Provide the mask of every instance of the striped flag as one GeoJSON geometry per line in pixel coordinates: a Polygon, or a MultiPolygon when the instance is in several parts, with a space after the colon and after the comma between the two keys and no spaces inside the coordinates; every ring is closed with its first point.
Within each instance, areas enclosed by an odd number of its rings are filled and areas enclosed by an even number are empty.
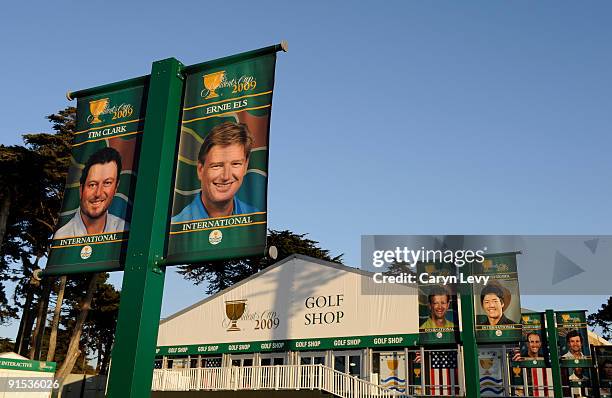
{"type": "Polygon", "coordinates": [[[453,351],[431,351],[431,357],[430,378],[429,383],[431,386],[430,391],[430,395],[438,396],[443,395],[457,395],[456,387],[458,378],[457,352],[453,351]]]}
{"type": "Polygon", "coordinates": [[[549,368],[528,368],[528,377],[531,393],[530,395],[536,397],[554,397],[552,370],[549,368]]]}

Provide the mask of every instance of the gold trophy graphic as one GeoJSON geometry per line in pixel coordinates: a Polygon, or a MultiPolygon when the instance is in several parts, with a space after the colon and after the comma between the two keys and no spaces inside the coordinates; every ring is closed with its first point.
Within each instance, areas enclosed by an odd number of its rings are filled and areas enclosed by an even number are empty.
{"type": "Polygon", "coordinates": [[[209,94],[204,98],[207,99],[214,98],[219,96],[215,91],[219,86],[223,80],[225,75],[225,71],[220,71],[204,75],[203,78],[204,82],[204,86],[209,90],[209,94]]]}
{"type": "Polygon", "coordinates": [[[90,111],[93,116],[93,120],[89,123],[93,124],[95,123],[99,123],[103,122],[99,119],[100,114],[105,110],[109,102],[109,98],[105,98],[97,100],[91,101],[90,100],[89,105],[90,111]]]}
{"type": "Polygon", "coordinates": [[[397,370],[398,366],[398,360],[396,359],[388,359],[387,362],[388,369],[389,369],[394,372],[397,370]]]}
{"type": "MultiPolygon", "coordinates": [[[[420,377],[421,371],[420,367],[415,367],[413,370],[413,372],[415,376],[417,379],[420,377]]],[[[415,388],[415,393],[416,395],[420,395],[422,391],[420,386],[415,388]]]]}
{"type": "Polygon", "coordinates": [[[483,375],[489,375],[493,374],[488,370],[493,366],[493,358],[482,358],[479,360],[481,368],[485,370],[484,371],[483,375]]]}
{"type": "Polygon", "coordinates": [[[570,315],[568,314],[562,314],[561,316],[563,320],[564,323],[568,323],[570,319],[570,315]]]}
{"type": "Polygon", "coordinates": [[[425,267],[426,272],[430,274],[431,274],[436,270],[436,266],[433,264],[427,264],[425,267]]]}
{"type": "Polygon", "coordinates": [[[246,300],[231,300],[225,302],[225,308],[227,317],[231,320],[230,326],[226,331],[240,331],[241,329],[237,327],[237,321],[244,313],[246,305],[246,300]]]}

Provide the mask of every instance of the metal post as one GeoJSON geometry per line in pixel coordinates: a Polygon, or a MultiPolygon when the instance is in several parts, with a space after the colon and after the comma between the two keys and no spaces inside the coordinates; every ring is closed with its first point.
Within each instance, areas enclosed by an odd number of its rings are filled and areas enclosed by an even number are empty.
{"type": "Polygon", "coordinates": [[[462,323],[461,340],[463,345],[464,361],[465,382],[466,388],[465,392],[467,397],[474,398],[480,398],[480,384],[478,360],[478,350],[476,342],[475,331],[474,297],[471,290],[471,286],[465,285],[461,285],[461,325],[462,323]]]}
{"type": "Polygon", "coordinates": [[[554,393],[555,397],[563,397],[561,372],[560,367],[560,357],[558,349],[558,344],[557,331],[555,319],[555,315],[553,310],[546,310],[546,328],[549,352],[550,354],[551,367],[554,384],[554,393]]]}
{"type": "Polygon", "coordinates": [[[161,307],[165,271],[159,267],[163,254],[166,235],[174,165],[183,82],[180,73],[181,63],[174,58],[153,62],[148,94],[146,118],[144,128],[135,197],[139,204],[133,210],[128,251],[126,257],[115,343],[112,353],[113,365],[110,374],[108,398],[137,398],[151,396],[152,373],[161,307]]]}

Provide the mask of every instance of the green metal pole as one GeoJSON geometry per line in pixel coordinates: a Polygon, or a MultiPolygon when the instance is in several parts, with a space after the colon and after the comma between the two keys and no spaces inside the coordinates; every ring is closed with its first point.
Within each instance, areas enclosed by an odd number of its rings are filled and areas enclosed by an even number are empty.
{"type": "Polygon", "coordinates": [[[180,73],[181,63],[174,58],[153,62],[148,95],[146,113],[135,197],[138,205],[134,207],[131,223],[129,243],[126,259],[115,342],[112,354],[112,364],[109,377],[108,398],[126,398],[147,397],[151,395],[152,374],[160,315],[165,271],[159,267],[164,251],[173,174],[183,82],[180,73]]]}
{"type": "Polygon", "coordinates": [[[553,310],[546,310],[546,328],[549,351],[550,355],[551,367],[554,385],[554,396],[559,398],[563,397],[560,361],[560,355],[558,349],[558,334],[555,319],[555,315],[553,310]]]}
{"type": "Polygon", "coordinates": [[[466,397],[475,398],[480,398],[480,383],[478,359],[478,350],[476,342],[475,331],[474,297],[470,286],[466,284],[462,284],[459,288],[461,291],[461,317],[462,327],[461,338],[463,346],[464,360],[464,369],[466,392],[466,397]]]}

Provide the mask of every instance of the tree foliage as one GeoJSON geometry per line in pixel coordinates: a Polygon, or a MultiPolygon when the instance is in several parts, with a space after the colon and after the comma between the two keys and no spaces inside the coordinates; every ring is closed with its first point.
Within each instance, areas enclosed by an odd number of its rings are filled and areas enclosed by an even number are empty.
{"type": "MultiPolygon", "coordinates": [[[[36,313],[41,304],[47,300],[53,308],[53,297],[57,297],[59,290],[56,284],[46,291],[51,294],[43,294],[41,287],[30,283],[32,271],[40,267],[40,261],[48,256],[52,235],[59,216],[67,173],[71,163],[71,140],[76,127],[76,108],[70,107],[46,117],[52,124],[53,133],[23,134],[24,145],[0,146],[0,323],[17,315],[17,308],[23,308],[21,329],[26,346],[21,350],[27,353],[36,313]],[[14,280],[15,286],[12,306],[4,293],[3,281],[14,280]]],[[[96,287],[89,312],[84,322],[83,332],[77,343],[81,352],[75,363],[75,370],[89,369],[86,359],[87,355],[94,355],[98,347],[102,348],[99,359],[108,361],[113,339],[120,294],[107,282],[108,274],[101,274],[96,281],[96,287]]],[[[69,278],[66,290],[66,298],[60,312],[56,349],[54,356],[56,363],[64,361],[87,288],[90,275],[76,275],[69,278]]],[[[45,359],[49,345],[50,328],[46,327],[48,314],[45,310],[38,330],[41,340],[33,352],[37,359],[45,359]]]]}
{"type": "Polygon", "coordinates": [[[611,340],[612,338],[612,297],[610,297],[606,303],[602,304],[599,310],[595,313],[589,315],[587,319],[589,326],[595,326],[601,328],[602,332],[602,336],[604,339],[611,340]]]}
{"type": "Polygon", "coordinates": [[[46,117],[53,125],[54,134],[42,133],[23,135],[24,145],[6,146],[0,144],[0,283],[10,279],[17,283],[13,299],[14,305],[10,305],[4,293],[4,285],[0,285],[0,322],[5,322],[10,318],[16,316],[16,307],[22,307],[24,298],[30,288],[29,279],[33,270],[38,267],[39,260],[47,256],[51,238],[59,213],[63,196],[63,190],[70,161],[70,141],[75,128],[76,108],[70,107],[46,117]]]}
{"type": "Polygon", "coordinates": [[[180,266],[178,272],[186,278],[198,285],[204,282],[208,283],[207,294],[213,294],[233,285],[241,280],[262,270],[274,263],[294,254],[300,254],[342,264],[342,254],[333,257],[329,251],[320,247],[318,242],[307,238],[307,234],[297,234],[288,230],[279,231],[275,230],[269,230],[267,240],[269,246],[275,246],[278,250],[278,259],[271,259],[269,255],[252,257],[236,260],[228,260],[198,263],[189,265],[180,266]]]}

